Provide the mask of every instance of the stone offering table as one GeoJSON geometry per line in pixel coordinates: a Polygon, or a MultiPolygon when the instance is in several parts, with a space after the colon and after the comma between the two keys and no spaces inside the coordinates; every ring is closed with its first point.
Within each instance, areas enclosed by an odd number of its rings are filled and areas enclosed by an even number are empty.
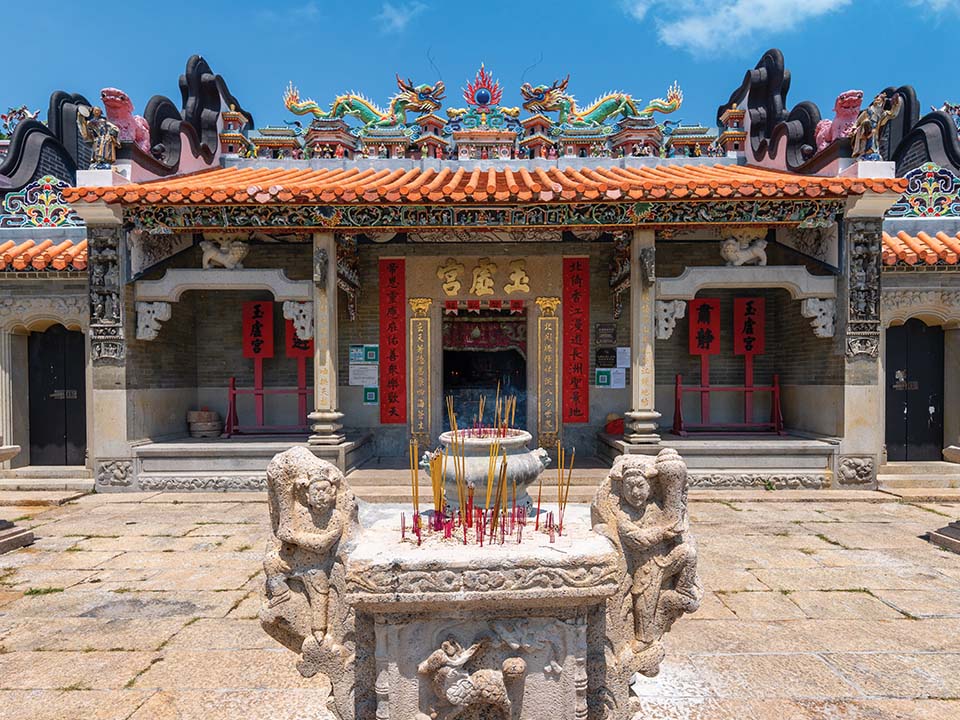
{"type": "Polygon", "coordinates": [[[546,532],[534,532],[532,522],[521,544],[465,545],[433,535],[420,548],[413,542],[398,543],[399,516],[362,530],[357,547],[347,557],[347,601],[358,611],[374,618],[377,718],[477,717],[583,719],[588,717],[588,653],[603,659],[603,610],[606,600],[617,592],[621,576],[618,552],[608,539],[592,532],[586,520],[568,522],[564,534],[551,543],[546,532]],[[495,714],[473,714],[468,702],[470,693],[487,693],[500,699],[495,714]]]}
{"type": "Polygon", "coordinates": [[[265,631],[298,655],[297,666],[303,676],[329,680],[328,717],[343,720],[616,720],[631,717],[630,682],[636,672],[656,676],[663,654],[662,637],[680,616],[697,609],[702,592],[696,572],[696,552],[686,514],[687,468],[675,450],[665,449],[655,458],[634,455],[621,457],[598,489],[587,520],[585,507],[568,515],[562,533],[537,531],[530,520],[522,532],[502,534],[502,543],[479,545],[473,528],[456,527],[453,533],[423,528],[420,538],[402,537],[398,511],[384,513],[361,528],[352,492],[339,469],[296,446],[276,456],[266,471],[274,542],[265,557],[264,603],[259,616],[265,631]]]}

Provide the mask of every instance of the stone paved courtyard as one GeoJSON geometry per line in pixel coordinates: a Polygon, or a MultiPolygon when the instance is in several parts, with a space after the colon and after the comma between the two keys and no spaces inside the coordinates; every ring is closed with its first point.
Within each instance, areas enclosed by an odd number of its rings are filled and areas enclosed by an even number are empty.
{"type": "MultiPolygon", "coordinates": [[[[931,546],[917,536],[960,516],[960,504],[847,501],[843,495],[818,494],[818,502],[744,501],[733,492],[708,498],[694,491],[690,508],[706,593],[701,611],[679,622],[668,637],[668,655],[659,678],[641,681],[642,718],[732,719],[955,720],[960,713],[960,558],[931,546]]],[[[61,718],[178,720],[256,717],[311,720],[322,716],[323,689],[297,675],[292,656],[262,632],[256,619],[261,550],[268,534],[265,494],[126,495],[90,495],[59,507],[0,507],[0,516],[35,529],[38,540],[31,548],[0,555],[0,718],[7,720],[61,718]]],[[[791,496],[772,492],[770,500],[791,496]]]]}

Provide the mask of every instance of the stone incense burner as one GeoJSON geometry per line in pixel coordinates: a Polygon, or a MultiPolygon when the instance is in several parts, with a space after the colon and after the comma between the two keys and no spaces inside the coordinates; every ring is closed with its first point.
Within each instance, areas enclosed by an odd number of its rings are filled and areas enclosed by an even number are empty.
{"type": "MultiPolygon", "coordinates": [[[[463,448],[465,482],[474,484],[477,499],[483,497],[488,482],[489,460],[491,447],[499,441],[499,455],[495,466],[494,483],[498,480],[503,453],[507,455],[507,482],[510,489],[516,483],[516,502],[518,507],[527,507],[531,513],[536,511],[527,490],[539,477],[551,460],[544,448],[528,449],[533,437],[530,433],[519,429],[506,429],[501,436],[496,436],[492,430],[458,430],[457,440],[463,448]]],[[[458,498],[453,459],[453,431],[440,434],[440,443],[449,455],[444,479],[447,504],[455,512],[458,508],[458,498]]],[[[421,462],[421,467],[428,468],[428,456],[426,453],[421,462]]]]}
{"type": "MultiPolygon", "coordinates": [[[[260,619],[265,631],[295,653],[298,671],[329,692],[322,720],[625,720],[639,708],[629,689],[635,674],[657,675],[663,654],[662,637],[679,617],[698,608],[702,591],[696,572],[696,551],[686,515],[687,467],[673,449],[663,450],[658,457],[621,456],[598,489],[593,505],[570,511],[562,533],[545,532],[531,524],[513,540],[482,544],[468,542],[469,533],[435,534],[421,542],[400,534],[400,507],[366,506],[360,526],[357,501],[340,471],[301,446],[277,455],[266,471],[274,542],[264,558],[265,584],[260,619]]],[[[515,435],[519,450],[529,435],[515,435]]]]}

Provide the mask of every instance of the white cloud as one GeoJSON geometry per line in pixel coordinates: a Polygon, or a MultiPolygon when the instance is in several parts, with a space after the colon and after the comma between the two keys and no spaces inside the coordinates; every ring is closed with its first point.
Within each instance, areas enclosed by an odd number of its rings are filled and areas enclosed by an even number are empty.
{"type": "MultiPolygon", "coordinates": [[[[636,20],[654,21],[660,41],[670,46],[687,50],[695,54],[735,51],[739,49],[754,51],[751,42],[794,30],[804,23],[849,6],[853,0],[631,0],[623,3],[624,10],[636,20]]],[[[960,0],[925,0],[940,5],[956,3],[960,0]]]]}
{"type": "Polygon", "coordinates": [[[428,8],[424,3],[414,2],[396,4],[389,2],[384,2],[379,13],[375,17],[384,33],[399,33],[404,31],[412,19],[428,8]]]}

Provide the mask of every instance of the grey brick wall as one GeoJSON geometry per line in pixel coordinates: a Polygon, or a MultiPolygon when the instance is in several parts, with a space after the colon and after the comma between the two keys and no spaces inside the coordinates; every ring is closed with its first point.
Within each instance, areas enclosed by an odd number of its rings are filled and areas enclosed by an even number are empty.
{"type": "MultiPolygon", "coordinates": [[[[833,339],[815,337],[809,319],[803,317],[800,311],[801,302],[790,299],[788,291],[777,289],[737,290],[712,289],[699,292],[698,297],[720,298],[721,302],[721,353],[710,358],[710,377],[713,384],[741,385],[744,380],[744,359],[733,354],[733,297],[754,296],[767,298],[766,354],[754,357],[754,383],[769,384],[774,373],[779,373],[781,384],[843,384],[843,357],[836,352],[833,339]]],[[[698,384],[700,375],[700,359],[688,353],[689,317],[679,320],[671,339],[656,342],[656,380],[658,384],[673,384],[677,373],[681,373],[688,384],[698,384]]],[[[707,266],[720,264],[717,240],[700,242],[661,242],[657,247],[657,270],[660,277],[678,276],[686,266],[707,266]]],[[[804,264],[799,256],[786,248],[770,245],[769,260],[771,264],[804,264]]],[[[813,263],[805,263],[809,271],[826,274],[825,270],[813,263]]]]}

